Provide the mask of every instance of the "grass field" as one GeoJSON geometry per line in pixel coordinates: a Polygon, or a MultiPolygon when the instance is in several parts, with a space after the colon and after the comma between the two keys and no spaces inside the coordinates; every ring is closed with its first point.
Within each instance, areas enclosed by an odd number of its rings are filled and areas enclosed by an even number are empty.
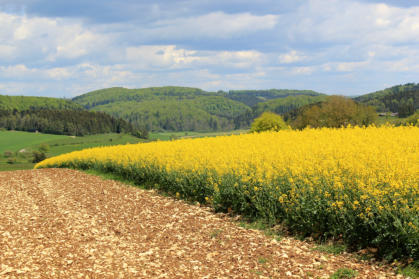
{"type": "Polygon", "coordinates": [[[0,131],[0,153],[2,154],[6,151],[10,151],[15,152],[25,148],[32,145],[36,145],[53,140],[63,139],[68,137],[67,136],[55,135],[36,133],[32,133],[16,131],[0,131]]]}
{"type": "Polygon", "coordinates": [[[193,132],[195,131],[189,132],[166,132],[150,133],[149,136],[150,140],[168,140],[184,138],[189,138],[210,137],[240,134],[249,132],[247,131],[249,130],[233,130],[233,131],[211,132],[193,132]]]}
{"type": "Polygon", "coordinates": [[[73,137],[67,136],[36,133],[32,133],[16,131],[0,131],[0,171],[27,169],[33,168],[34,164],[32,161],[32,151],[37,150],[41,144],[46,144],[50,147],[47,156],[49,157],[87,148],[102,146],[106,146],[131,143],[137,143],[145,140],[143,140],[126,134],[103,134],[80,137],[73,137]],[[10,151],[14,154],[11,158],[4,155],[5,151],[10,151]],[[24,150],[26,152],[18,152],[24,150]],[[13,163],[8,162],[13,161],[13,163]]]}
{"type": "MultiPolygon", "coordinates": [[[[74,137],[59,135],[54,135],[38,133],[33,133],[17,131],[0,131],[0,171],[28,169],[33,168],[32,157],[32,151],[37,150],[41,144],[46,144],[49,146],[48,157],[56,156],[62,154],[93,147],[117,145],[130,143],[131,144],[146,141],[127,134],[103,134],[80,137],[74,137]],[[4,151],[12,151],[13,157],[4,157],[4,151]],[[18,152],[22,150],[26,152],[18,152]],[[13,163],[8,162],[13,161],[13,163]]],[[[150,140],[162,140],[162,141],[182,138],[203,137],[209,137],[245,133],[248,131],[241,130],[227,132],[172,132],[150,133],[150,140]]]]}

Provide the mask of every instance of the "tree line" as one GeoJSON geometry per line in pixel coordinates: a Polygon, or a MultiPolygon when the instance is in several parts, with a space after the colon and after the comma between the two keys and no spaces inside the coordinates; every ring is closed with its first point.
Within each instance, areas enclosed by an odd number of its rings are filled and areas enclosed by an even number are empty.
{"type": "Polygon", "coordinates": [[[27,110],[19,111],[16,109],[12,110],[0,110],[0,127],[9,130],[16,130],[32,132],[39,132],[52,134],[80,136],[105,133],[137,133],[130,123],[124,120],[115,118],[105,113],[99,112],[93,112],[78,110],[27,110]]]}

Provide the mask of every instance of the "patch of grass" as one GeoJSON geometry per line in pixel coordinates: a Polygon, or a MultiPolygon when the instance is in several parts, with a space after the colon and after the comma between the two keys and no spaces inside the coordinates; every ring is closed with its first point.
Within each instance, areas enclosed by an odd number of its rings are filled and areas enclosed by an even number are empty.
{"type": "Polygon", "coordinates": [[[0,153],[2,154],[6,151],[14,151],[12,152],[18,151],[32,145],[38,145],[47,141],[56,140],[66,138],[68,136],[45,134],[39,133],[35,133],[16,131],[0,131],[0,153]]]}
{"type": "Polygon", "coordinates": [[[135,137],[128,134],[114,134],[116,133],[92,135],[81,137],[73,137],[62,135],[55,135],[36,133],[13,131],[0,131],[0,171],[5,171],[27,169],[32,169],[35,165],[31,162],[27,162],[32,160],[32,152],[37,150],[42,146],[49,146],[49,149],[46,155],[50,157],[83,149],[101,146],[106,146],[124,144],[128,143],[133,144],[140,142],[144,142],[144,140],[135,137]],[[17,152],[25,148],[25,152],[17,152]],[[13,164],[7,163],[12,160],[13,164]]]}
{"type": "Polygon", "coordinates": [[[144,189],[145,188],[140,186],[142,185],[137,185],[131,180],[129,180],[117,174],[108,172],[103,172],[95,169],[91,169],[83,170],[77,169],[82,172],[93,175],[98,176],[105,180],[113,180],[117,181],[133,186],[139,187],[144,189]]]}
{"type": "Polygon", "coordinates": [[[404,267],[400,267],[397,269],[397,273],[403,275],[407,277],[414,278],[419,278],[419,268],[412,265],[409,265],[404,267]]]}
{"type": "Polygon", "coordinates": [[[210,137],[239,134],[249,132],[246,130],[233,130],[233,131],[205,132],[197,132],[193,131],[185,132],[153,132],[149,133],[149,139],[152,140],[168,140],[184,138],[210,137]]]}
{"type": "Polygon", "coordinates": [[[264,264],[268,262],[268,259],[263,257],[259,257],[258,259],[258,263],[260,264],[264,264]]]}
{"type": "Polygon", "coordinates": [[[326,253],[333,254],[340,254],[346,251],[346,247],[345,245],[337,244],[321,244],[323,245],[319,245],[312,249],[314,250],[326,253]]]}
{"type": "Polygon", "coordinates": [[[357,275],[357,271],[351,269],[345,268],[341,268],[339,269],[328,278],[333,279],[340,279],[353,278],[357,275]]]}

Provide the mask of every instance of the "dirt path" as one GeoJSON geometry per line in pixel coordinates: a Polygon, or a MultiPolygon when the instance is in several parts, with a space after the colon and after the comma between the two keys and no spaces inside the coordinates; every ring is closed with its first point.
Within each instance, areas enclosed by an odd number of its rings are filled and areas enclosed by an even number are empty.
{"type": "Polygon", "coordinates": [[[238,227],[227,218],[212,213],[207,209],[189,205],[177,200],[156,195],[153,191],[147,191],[112,181],[105,181],[97,177],[71,170],[59,169],[43,169],[26,171],[0,172],[0,278],[320,278],[327,278],[339,268],[350,268],[358,271],[358,278],[398,278],[390,270],[369,264],[357,262],[346,255],[333,256],[314,251],[309,244],[285,237],[279,242],[266,237],[261,232],[238,227]]]}

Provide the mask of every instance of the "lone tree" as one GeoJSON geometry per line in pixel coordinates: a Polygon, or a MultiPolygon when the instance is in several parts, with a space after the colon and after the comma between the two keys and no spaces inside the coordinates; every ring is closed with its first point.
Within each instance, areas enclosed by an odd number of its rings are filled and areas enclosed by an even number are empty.
{"type": "Polygon", "coordinates": [[[251,126],[251,128],[250,132],[254,132],[273,131],[277,131],[285,129],[288,129],[288,127],[284,120],[283,120],[281,116],[271,112],[264,112],[262,115],[255,119],[251,126]]]}

